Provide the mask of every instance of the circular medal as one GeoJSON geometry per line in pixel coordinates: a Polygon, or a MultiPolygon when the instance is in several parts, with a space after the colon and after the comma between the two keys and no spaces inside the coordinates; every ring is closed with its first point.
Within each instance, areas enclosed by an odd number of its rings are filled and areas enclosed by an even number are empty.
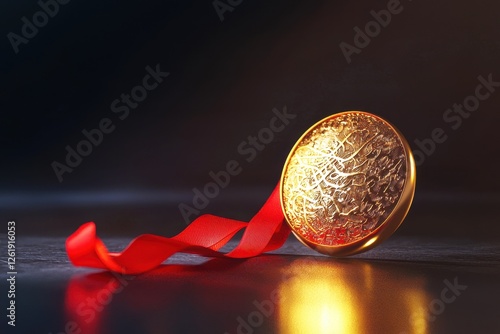
{"type": "Polygon", "coordinates": [[[401,224],[410,208],[415,189],[416,174],[415,162],[408,143],[396,128],[378,116],[360,111],[347,111],[330,116],[318,122],[306,131],[293,147],[286,161],[281,178],[280,187],[281,206],[286,220],[294,234],[306,245],[322,253],[334,256],[351,255],[365,251],[375,246],[391,235],[401,224]]]}

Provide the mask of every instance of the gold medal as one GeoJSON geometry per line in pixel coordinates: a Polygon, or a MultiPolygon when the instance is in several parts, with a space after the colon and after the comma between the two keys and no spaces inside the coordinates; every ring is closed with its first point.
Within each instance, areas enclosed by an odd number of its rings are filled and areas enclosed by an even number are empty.
{"type": "Polygon", "coordinates": [[[351,255],[365,251],[375,246],[390,236],[400,225],[408,212],[412,202],[415,189],[416,173],[415,162],[408,143],[396,128],[381,118],[369,113],[358,111],[347,111],[330,116],[320,121],[307,130],[293,147],[286,161],[281,178],[280,187],[281,205],[285,218],[293,232],[303,243],[319,252],[334,256],[351,255]]]}

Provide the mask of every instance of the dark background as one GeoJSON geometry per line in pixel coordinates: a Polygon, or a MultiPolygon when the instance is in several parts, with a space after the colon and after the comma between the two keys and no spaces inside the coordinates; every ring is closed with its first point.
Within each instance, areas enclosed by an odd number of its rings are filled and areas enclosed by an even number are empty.
{"type": "Polygon", "coordinates": [[[448,138],[418,167],[415,203],[406,222],[398,233],[449,236],[457,234],[479,239],[497,237],[500,231],[495,208],[500,202],[498,168],[499,159],[498,136],[500,92],[493,93],[456,131],[443,121],[443,112],[473,94],[480,75],[500,82],[500,4],[496,1],[401,1],[402,13],[392,16],[391,23],[347,64],[339,45],[342,41],[353,45],[354,27],[362,27],[373,18],[369,11],[387,9],[387,1],[243,1],[220,20],[211,1],[149,1],[69,2],[31,39],[15,53],[7,37],[8,32],[21,33],[23,15],[32,22],[32,15],[41,9],[35,1],[7,2],[0,4],[1,33],[0,150],[0,221],[16,220],[18,234],[68,235],[82,223],[94,219],[103,233],[135,235],[144,231],[172,235],[186,226],[177,205],[191,202],[194,187],[201,188],[210,180],[209,172],[222,170],[230,159],[240,161],[243,171],[202,211],[246,220],[257,210],[277,182],[287,154],[300,135],[316,121],[343,110],[363,110],[378,114],[397,126],[415,149],[415,140],[429,138],[433,128],[443,128],[448,138]],[[83,137],[82,130],[94,129],[104,117],[110,118],[116,127],[71,174],[66,173],[60,184],[50,164],[54,161],[64,162],[67,144],[74,148],[83,137]],[[239,144],[269,124],[273,108],[284,109],[297,116],[250,164],[236,151],[239,144]],[[156,67],[171,74],[123,121],[110,110],[111,102],[141,83],[147,66],[156,67]]]}

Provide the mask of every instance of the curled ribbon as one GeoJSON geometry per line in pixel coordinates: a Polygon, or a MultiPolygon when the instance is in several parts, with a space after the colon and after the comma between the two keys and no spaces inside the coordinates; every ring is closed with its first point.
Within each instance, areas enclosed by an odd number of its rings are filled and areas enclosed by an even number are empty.
{"type": "Polygon", "coordinates": [[[283,223],[284,217],[280,204],[279,183],[263,206],[258,212],[248,223],[236,220],[206,214],[199,217],[180,233],[170,238],[149,234],[140,235],[136,238],[120,253],[109,252],[103,242],[96,236],[96,225],[92,222],[85,223],[66,240],[66,250],[69,258],[75,266],[81,266],[105,269],[123,274],[140,274],[155,268],[162,264],[169,257],[178,252],[197,254],[208,257],[247,258],[280,248],[286,240],[290,232],[288,225],[283,223]],[[244,229],[244,233],[238,245],[228,253],[223,253],[219,251],[237,232],[244,229]]]}

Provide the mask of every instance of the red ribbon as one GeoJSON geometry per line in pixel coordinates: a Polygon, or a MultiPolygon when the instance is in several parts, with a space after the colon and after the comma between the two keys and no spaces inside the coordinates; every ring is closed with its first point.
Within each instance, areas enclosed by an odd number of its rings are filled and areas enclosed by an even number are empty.
{"type": "Polygon", "coordinates": [[[157,267],[169,257],[178,252],[190,253],[210,257],[241,258],[253,257],[262,253],[280,248],[286,240],[290,232],[288,226],[283,223],[284,218],[280,203],[279,184],[259,211],[248,223],[236,220],[210,215],[202,215],[192,222],[189,226],[176,236],[170,238],[149,234],[142,235],[134,239],[122,253],[112,253],[108,251],[104,244],[96,235],[96,228],[93,222],[85,223],[66,240],[66,247],[68,257],[75,266],[81,266],[105,269],[124,274],[140,274],[157,267]],[[245,229],[240,242],[234,249],[227,253],[218,252],[238,231],[245,229]]]}

